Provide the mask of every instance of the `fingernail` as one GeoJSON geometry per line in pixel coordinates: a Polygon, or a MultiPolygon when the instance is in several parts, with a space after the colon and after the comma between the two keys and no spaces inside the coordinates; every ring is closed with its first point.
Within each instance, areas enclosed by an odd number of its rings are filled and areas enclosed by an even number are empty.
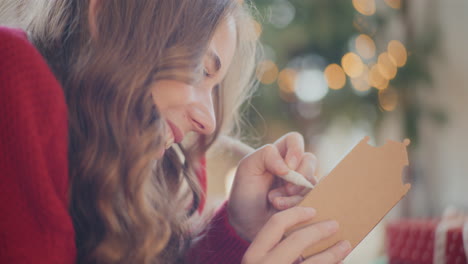
{"type": "Polygon", "coordinates": [[[308,214],[312,216],[314,216],[316,214],[316,210],[314,208],[308,207],[304,207],[304,211],[308,214]]]}
{"type": "Polygon", "coordinates": [[[297,164],[298,162],[296,157],[294,156],[292,156],[287,163],[288,163],[288,167],[293,170],[295,170],[297,168],[297,164]]]}
{"type": "Polygon", "coordinates": [[[344,252],[346,252],[350,250],[351,249],[351,245],[349,241],[345,240],[346,241],[341,241],[339,244],[340,251],[341,250],[344,252]]]}
{"type": "Polygon", "coordinates": [[[327,228],[332,232],[334,232],[338,230],[339,226],[338,222],[333,220],[329,221],[327,223],[327,228]]]}

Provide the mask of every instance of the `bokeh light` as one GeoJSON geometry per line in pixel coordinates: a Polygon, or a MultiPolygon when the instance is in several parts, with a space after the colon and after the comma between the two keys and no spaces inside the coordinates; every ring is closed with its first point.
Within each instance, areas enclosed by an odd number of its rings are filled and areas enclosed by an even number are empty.
{"type": "Polygon", "coordinates": [[[356,38],[355,43],[356,49],[358,53],[362,58],[366,59],[370,59],[374,57],[375,55],[376,50],[376,46],[372,38],[365,34],[361,34],[356,38]]]}
{"type": "Polygon", "coordinates": [[[369,78],[369,68],[366,64],[365,66],[364,64],[362,74],[359,76],[355,78],[351,78],[351,82],[352,86],[356,91],[363,92],[367,91],[370,89],[369,78]]]}
{"type": "Polygon", "coordinates": [[[392,8],[396,9],[400,9],[401,7],[401,0],[385,0],[385,3],[392,8]]]}
{"type": "Polygon", "coordinates": [[[352,2],[355,9],[360,13],[367,16],[370,16],[374,14],[376,10],[376,7],[375,0],[353,0],[352,2]]]}
{"type": "Polygon", "coordinates": [[[281,71],[278,75],[278,80],[277,78],[278,85],[282,93],[283,92],[289,94],[293,93],[295,89],[295,84],[297,76],[297,72],[293,69],[289,68],[286,68],[281,71]]]}
{"type": "Polygon", "coordinates": [[[385,53],[380,54],[378,58],[378,62],[377,65],[381,75],[386,79],[389,80],[394,79],[397,73],[397,67],[394,60],[389,56],[387,52],[383,52],[385,53]]]}
{"type": "Polygon", "coordinates": [[[398,67],[401,67],[405,65],[407,60],[407,51],[404,45],[400,42],[396,40],[391,40],[393,41],[390,41],[387,48],[389,56],[393,59],[398,67]]]}
{"type": "Polygon", "coordinates": [[[342,57],[341,64],[346,74],[351,77],[357,77],[362,73],[363,67],[363,63],[361,59],[357,54],[350,52],[349,52],[342,57]]]}
{"type": "Polygon", "coordinates": [[[269,84],[274,83],[278,75],[278,68],[276,64],[273,61],[269,60],[265,60],[261,62],[260,62],[256,70],[256,76],[259,81],[264,84],[269,84]]]}
{"type": "Polygon", "coordinates": [[[388,80],[384,78],[381,74],[377,64],[376,64],[372,66],[369,71],[369,84],[379,90],[383,90],[383,89],[387,88],[388,84],[388,80]]]}
{"type": "Polygon", "coordinates": [[[293,20],[295,16],[296,12],[294,5],[293,5],[287,0],[277,0],[272,2],[272,4],[270,8],[271,15],[270,20],[271,24],[277,28],[281,28],[280,29],[284,28],[290,24],[293,20]]]}
{"type": "Polygon", "coordinates": [[[386,111],[393,111],[396,107],[398,103],[398,93],[394,88],[390,87],[386,88],[388,89],[380,90],[378,94],[379,103],[380,107],[386,111]]]}
{"type": "Polygon", "coordinates": [[[329,88],[334,89],[339,89],[343,88],[346,82],[346,78],[345,74],[343,70],[339,65],[335,64],[330,64],[325,68],[324,73],[325,79],[329,88]]]}
{"type": "Polygon", "coordinates": [[[315,102],[319,101],[325,97],[328,92],[327,84],[323,74],[321,70],[315,69],[307,69],[299,72],[297,78],[295,88],[295,92],[300,101],[307,102],[315,102]]]}

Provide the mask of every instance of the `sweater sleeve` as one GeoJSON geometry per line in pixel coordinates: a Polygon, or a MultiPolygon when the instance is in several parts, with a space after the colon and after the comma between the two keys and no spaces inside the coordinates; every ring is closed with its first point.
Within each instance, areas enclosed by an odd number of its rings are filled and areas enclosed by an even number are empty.
{"type": "Polygon", "coordinates": [[[226,264],[240,264],[243,256],[250,244],[249,242],[239,237],[234,228],[230,225],[228,217],[227,206],[228,202],[225,202],[216,213],[199,241],[193,246],[186,257],[187,263],[196,264],[217,264],[221,263],[226,264]]]}
{"type": "Polygon", "coordinates": [[[67,194],[68,190],[67,141],[67,112],[63,91],[42,57],[28,41],[23,32],[0,27],[0,264],[23,263],[49,264],[54,263],[67,264],[75,262],[76,254],[73,225],[68,212],[67,194]]]}

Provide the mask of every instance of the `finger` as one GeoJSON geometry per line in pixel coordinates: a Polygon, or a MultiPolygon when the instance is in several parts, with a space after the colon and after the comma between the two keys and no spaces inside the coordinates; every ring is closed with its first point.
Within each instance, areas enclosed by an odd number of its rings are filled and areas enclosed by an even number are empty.
{"type": "MultiPolygon", "coordinates": [[[[318,182],[315,176],[317,167],[317,159],[314,154],[310,153],[311,152],[306,152],[303,156],[302,160],[297,170],[297,172],[304,176],[305,178],[315,186],[318,182]]],[[[301,195],[303,196],[307,194],[312,189],[306,188],[294,188],[290,187],[290,193],[296,195],[301,195]]]]}
{"type": "Polygon", "coordinates": [[[300,133],[296,132],[291,132],[286,134],[279,139],[274,143],[278,149],[282,157],[283,157],[291,170],[296,170],[298,166],[304,152],[304,138],[300,133]]]}
{"type": "MultiPolygon", "coordinates": [[[[315,156],[311,153],[307,152],[303,156],[300,164],[298,168],[297,172],[306,177],[306,179],[314,185],[317,185],[317,180],[314,175],[315,175],[317,160],[315,156]]],[[[291,183],[284,183],[283,185],[270,191],[268,196],[271,203],[273,203],[274,198],[284,196],[305,195],[311,190],[291,183]]]]}
{"type": "Polygon", "coordinates": [[[269,192],[269,198],[273,199],[274,198],[284,196],[291,196],[300,194],[305,188],[306,187],[296,185],[292,183],[286,182],[283,181],[282,185],[280,187],[273,189],[269,192]]]}
{"type": "Polygon", "coordinates": [[[271,205],[277,210],[283,210],[291,207],[293,206],[289,206],[289,201],[287,201],[283,198],[287,198],[291,196],[290,195],[287,190],[286,185],[284,185],[280,187],[272,190],[268,192],[268,199],[271,205]]]}
{"type": "Polygon", "coordinates": [[[283,237],[286,230],[291,227],[302,222],[312,219],[316,213],[313,208],[301,207],[295,207],[293,208],[279,212],[273,215],[259,232],[253,241],[249,249],[250,252],[253,252],[259,256],[263,256],[273,248],[283,237]]]}
{"type": "Polygon", "coordinates": [[[341,241],[336,244],[328,249],[307,259],[307,260],[303,262],[304,264],[323,263],[338,263],[344,259],[351,251],[351,246],[349,242],[347,241],[341,241]]]}
{"type": "Polygon", "coordinates": [[[298,259],[293,262],[293,264],[299,264],[303,262],[304,260],[304,259],[301,255],[298,259]]]}
{"type": "Polygon", "coordinates": [[[289,169],[287,165],[281,156],[277,148],[273,145],[266,145],[261,152],[262,154],[264,169],[265,170],[275,175],[284,175],[288,173],[289,169]]]}
{"type": "Polygon", "coordinates": [[[241,162],[242,166],[248,166],[254,169],[253,174],[262,174],[267,171],[272,174],[277,175],[284,175],[288,173],[289,169],[285,162],[281,156],[276,146],[271,144],[267,144],[259,149],[253,153],[244,158],[241,162]]]}
{"type": "Polygon", "coordinates": [[[304,196],[299,195],[295,195],[293,196],[289,196],[277,197],[270,201],[273,206],[278,210],[285,210],[295,206],[299,204],[304,198],[304,196]]]}
{"type": "MultiPolygon", "coordinates": [[[[272,250],[269,255],[268,258],[275,261],[275,263],[291,263],[300,256],[305,249],[310,246],[322,240],[327,238],[336,233],[339,227],[337,222],[333,220],[329,220],[316,223],[301,229],[297,230],[292,233],[272,250]]],[[[333,262],[316,262],[319,263],[334,263],[338,261],[333,262]]]]}
{"type": "Polygon", "coordinates": [[[309,181],[314,185],[317,184],[317,179],[316,181],[315,175],[317,167],[317,159],[315,155],[309,152],[307,152],[303,154],[302,159],[296,171],[302,175],[309,181]]]}

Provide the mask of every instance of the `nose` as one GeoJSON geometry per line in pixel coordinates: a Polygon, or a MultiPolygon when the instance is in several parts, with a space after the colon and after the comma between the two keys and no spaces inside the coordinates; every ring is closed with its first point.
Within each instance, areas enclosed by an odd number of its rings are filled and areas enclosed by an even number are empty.
{"type": "Polygon", "coordinates": [[[212,134],[215,130],[216,126],[216,117],[214,107],[213,99],[211,93],[205,96],[204,96],[195,102],[192,106],[190,110],[190,117],[193,128],[194,131],[204,135],[208,135],[212,134]]]}

